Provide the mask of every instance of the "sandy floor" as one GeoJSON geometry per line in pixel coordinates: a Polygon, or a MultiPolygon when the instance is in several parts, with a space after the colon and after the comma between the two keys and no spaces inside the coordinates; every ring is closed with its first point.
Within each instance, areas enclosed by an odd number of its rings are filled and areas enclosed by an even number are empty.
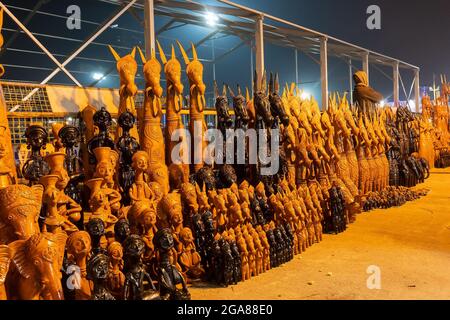
{"type": "Polygon", "coordinates": [[[414,202],[407,203],[403,207],[384,210],[378,210],[359,215],[356,222],[350,226],[346,232],[338,235],[326,235],[321,243],[316,244],[287,264],[243,283],[225,288],[211,287],[199,285],[190,288],[193,299],[369,299],[450,299],[450,170],[434,169],[432,175],[423,186],[432,190],[427,196],[414,202]],[[372,265],[379,267],[381,289],[367,289],[367,279],[371,276],[367,272],[367,268],[372,265]]]}

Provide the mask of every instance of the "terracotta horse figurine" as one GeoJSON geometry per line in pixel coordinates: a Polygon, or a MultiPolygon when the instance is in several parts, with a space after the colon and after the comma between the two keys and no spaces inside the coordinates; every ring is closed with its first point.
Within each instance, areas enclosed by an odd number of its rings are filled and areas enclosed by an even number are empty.
{"type": "Polygon", "coordinates": [[[143,72],[146,82],[144,98],[143,122],[141,126],[140,135],[141,147],[148,155],[148,167],[147,169],[152,181],[160,183],[165,193],[169,192],[168,170],[166,165],[164,141],[164,137],[161,127],[162,107],[161,98],[163,93],[163,89],[160,84],[161,64],[157,59],[154,49],[151,50],[151,57],[147,60],[139,47],[138,48],[143,64],[143,72]]]}
{"type": "Polygon", "coordinates": [[[168,60],[159,42],[157,40],[157,45],[159,49],[161,59],[163,63],[167,86],[166,91],[166,128],[165,135],[166,157],[166,164],[169,165],[169,171],[177,171],[181,173],[183,182],[188,182],[189,174],[188,156],[189,148],[187,138],[184,133],[184,125],[183,125],[180,113],[182,109],[183,98],[182,94],[184,88],[181,82],[181,64],[177,59],[175,53],[175,48],[172,46],[171,58],[168,60]],[[177,156],[179,161],[174,162],[172,158],[172,150],[180,143],[180,148],[177,156]],[[172,135],[177,130],[179,130],[179,139],[175,141],[172,141],[172,135]]]}
{"type": "MultiPolygon", "coordinates": [[[[233,101],[233,107],[235,115],[234,129],[238,132],[237,130],[241,130],[244,134],[248,129],[250,118],[248,111],[246,107],[246,100],[242,94],[240,86],[238,84],[237,89],[237,96],[229,86],[228,89],[233,101]]],[[[236,173],[238,177],[238,182],[248,179],[250,173],[248,169],[248,139],[245,135],[245,145],[244,154],[242,155],[237,154],[236,146],[238,137],[236,137],[235,144],[235,163],[236,173]],[[239,163],[241,159],[238,158],[242,157],[245,163],[239,163]]]]}
{"type": "Polygon", "coordinates": [[[191,135],[191,163],[193,163],[194,172],[196,172],[203,167],[204,160],[203,157],[203,151],[207,146],[207,142],[204,138],[204,134],[207,129],[206,123],[204,119],[203,111],[206,106],[205,93],[206,87],[203,81],[203,66],[199,59],[198,60],[197,52],[194,45],[192,43],[192,51],[193,57],[190,61],[181,43],[177,41],[185,63],[186,65],[186,71],[190,86],[189,93],[190,120],[189,124],[189,128],[191,135]]]}
{"type": "MultiPolygon", "coordinates": [[[[138,88],[135,83],[135,78],[137,71],[137,64],[135,58],[136,48],[134,47],[131,53],[121,58],[113,48],[114,47],[108,46],[117,63],[116,64],[117,69],[120,79],[120,88],[119,92],[120,98],[118,114],[119,115],[128,110],[137,118],[137,112],[136,112],[134,99],[138,91],[138,88]]],[[[139,143],[139,136],[137,128],[133,127],[130,131],[131,136],[135,138],[139,143]]],[[[116,133],[116,141],[122,134],[122,130],[118,125],[116,133]]]]}

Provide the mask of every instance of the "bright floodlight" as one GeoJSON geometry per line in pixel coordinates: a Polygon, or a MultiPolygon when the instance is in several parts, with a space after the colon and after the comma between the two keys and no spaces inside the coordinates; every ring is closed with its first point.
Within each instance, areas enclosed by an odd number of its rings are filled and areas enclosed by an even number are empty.
{"type": "Polygon", "coordinates": [[[385,100],[382,100],[380,103],[381,106],[384,106],[385,104],[385,100]]]}
{"type": "Polygon", "coordinates": [[[310,99],[311,95],[310,94],[306,92],[302,92],[301,94],[301,98],[302,100],[306,100],[310,99]]]}
{"type": "Polygon", "coordinates": [[[409,106],[413,109],[415,109],[416,105],[415,106],[415,101],[413,100],[409,100],[409,106]]]}
{"type": "Polygon", "coordinates": [[[217,23],[219,19],[219,17],[214,13],[210,12],[206,12],[205,14],[205,18],[206,22],[209,26],[215,26],[217,23]]]}
{"type": "Polygon", "coordinates": [[[95,80],[99,80],[103,78],[105,76],[101,73],[96,72],[92,74],[92,78],[95,80]]]}

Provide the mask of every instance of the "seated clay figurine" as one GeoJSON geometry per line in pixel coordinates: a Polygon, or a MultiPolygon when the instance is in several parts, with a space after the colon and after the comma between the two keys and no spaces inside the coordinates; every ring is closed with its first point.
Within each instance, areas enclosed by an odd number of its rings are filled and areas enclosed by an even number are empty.
{"type": "Polygon", "coordinates": [[[170,261],[170,253],[174,246],[174,241],[170,229],[161,229],[155,234],[154,241],[155,248],[158,252],[158,280],[160,288],[160,295],[163,300],[190,300],[190,294],[187,288],[187,286],[182,274],[170,261]]]}
{"type": "Polygon", "coordinates": [[[124,270],[125,274],[124,293],[123,295],[125,300],[159,300],[160,298],[158,293],[149,274],[146,271],[142,259],[145,249],[145,244],[139,235],[131,235],[124,241],[124,263],[125,261],[124,270]],[[147,285],[147,289],[145,286],[145,280],[147,285]]]}
{"type": "Polygon", "coordinates": [[[129,194],[132,201],[137,201],[145,199],[153,198],[153,193],[147,182],[148,180],[147,172],[148,170],[148,162],[149,164],[148,154],[144,151],[137,151],[132,158],[132,167],[135,171],[135,175],[134,182],[129,190],[129,194]]]}
{"type": "Polygon", "coordinates": [[[66,252],[67,258],[69,265],[68,270],[70,267],[70,265],[74,265],[78,266],[80,273],[80,282],[78,287],[74,285],[75,291],[75,300],[86,300],[90,299],[91,294],[91,290],[89,282],[87,278],[86,260],[91,251],[91,240],[89,234],[85,231],[76,231],[70,235],[67,241],[66,246],[66,252]]]}
{"type": "Polygon", "coordinates": [[[87,267],[87,278],[93,282],[94,289],[91,298],[93,300],[115,300],[114,296],[110,292],[107,287],[107,281],[109,270],[109,265],[110,263],[109,258],[106,254],[99,253],[90,258],[87,267]]]}
{"type": "Polygon", "coordinates": [[[104,182],[103,178],[95,178],[87,181],[86,184],[91,191],[91,195],[89,200],[89,204],[91,212],[90,214],[85,213],[85,217],[89,220],[95,218],[99,218],[104,222],[107,229],[111,227],[116,223],[118,219],[112,214],[111,209],[111,204],[108,196],[117,191],[107,188],[103,188],[102,185],[104,182]]]}
{"type": "Polygon", "coordinates": [[[204,273],[204,270],[201,265],[201,258],[195,247],[194,240],[191,229],[186,227],[181,230],[179,237],[182,245],[182,251],[179,257],[179,262],[182,268],[182,271],[186,273],[189,278],[194,279],[198,279],[202,277],[204,273]]]}
{"type": "Polygon", "coordinates": [[[42,201],[45,206],[46,212],[46,216],[44,222],[47,231],[52,232],[56,232],[59,228],[69,234],[78,230],[78,229],[73,222],[77,222],[81,216],[81,207],[68,197],[61,191],[56,186],[60,179],[58,175],[47,175],[40,178],[40,182],[44,187],[45,189],[42,201]],[[68,203],[69,207],[66,207],[68,203]]]}
{"type": "Polygon", "coordinates": [[[10,248],[6,245],[0,245],[0,300],[6,300],[7,298],[4,284],[5,282],[6,276],[8,272],[11,259],[11,253],[10,248]]]}

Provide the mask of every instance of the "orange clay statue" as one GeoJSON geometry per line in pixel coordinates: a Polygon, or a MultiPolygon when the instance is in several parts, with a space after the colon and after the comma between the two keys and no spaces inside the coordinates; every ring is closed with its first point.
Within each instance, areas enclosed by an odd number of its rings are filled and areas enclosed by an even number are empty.
{"type": "Polygon", "coordinates": [[[15,183],[15,175],[9,163],[10,158],[9,155],[9,149],[8,144],[10,144],[10,140],[8,139],[7,130],[7,126],[0,126],[0,188],[4,188],[14,183],[15,183]]]}
{"type": "Polygon", "coordinates": [[[123,258],[123,250],[122,245],[118,242],[115,241],[108,245],[108,255],[110,258],[110,263],[107,282],[108,288],[113,296],[117,299],[123,299],[123,293],[125,281],[125,276],[123,272],[122,273],[124,263],[123,258]]]}
{"type": "Polygon", "coordinates": [[[70,235],[67,241],[66,245],[67,257],[69,265],[68,270],[70,267],[70,265],[75,265],[79,268],[80,272],[80,282],[78,287],[74,286],[75,288],[75,300],[89,300],[91,295],[91,290],[89,281],[86,278],[87,273],[86,268],[87,258],[91,251],[91,240],[89,234],[85,231],[76,231],[70,235]]]}
{"type": "MultiPolygon", "coordinates": [[[[135,58],[136,48],[133,48],[131,53],[121,58],[113,48],[110,45],[109,48],[116,61],[116,65],[120,80],[120,89],[119,91],[120,99],[118,111],[118,115],[119,115],[128,110],[133,114],[136,119],[137,116],[134,99],[138,91],[138,88],[135,83],[135,78],[137,71],[137,64],[135,58]]],[[[139,141],[139,133],[135,125],[130,131],[131,136],[135,138],[138,143],[139,141]]],[[[116,139],[122,136],[122,128],[117,125],[116,136],[115,134],[116,139]]]]}
{"type": "Polygon", "coordinates": [[[45,189],[42,201],[46,209],[46,217],[44,223],[44,230],[50,232],[58,232],[61,230],[65,231],[69,235],[79,229],[71,222],[77,222],[80,218],[81,207],[74,202],[77,206],[68,209],[65,205],[67,201],[65,200],[66,196],[55,186],[59,179],[58,175],[48,175],[41,177],[40,182],[44,187],[45,189]]]}
{"type": "Polygon", "coordinates": [[[183,99],[183,85],[181,82],[181,63],[177,60],[174,47],[172,45],[172,52],[171,59],[167,60],[166,56],[159,42],[157,41],[161,59],[164,65],[164,70],[167,82],[166,107],[166,121],[165,144],[166,149],[165,153],[166,157],[166,162],[169,166],[169,172],[174,160],[172,156],[172,152],[177,145],[179,148],[176,153],[177,161],[179,163],[174,163],[175,166],[181,167],[184,174],[183,182],[188,182],[189,173],[188,158],[189,144],[187,138],[184,134],[184,127],[182,122],[180,113],[182,109],[183,99]],[[173,134],[179,129],[179,137],[178,141],[173,134]]]}
{"type": "Polygon", "coordinates": [[[143,72],[146,83],[144,95],[144,107],[142,123],[140,130],[140,142],[142,150],[147,152],[149,161],[148,168],[148,172],[152,181],[158,182],[163,188],[164,195],[169,192],[168,169],[166,165],[164,138],[161,127],[162,107],[161,99],[163,92],[160,82],[161,67],[160,63],[156,58],[155,50],[151,50],[151,58],[147,60],[139,47],[137,47],[144,65],[143,72]]]}
{"type": "Polygon", "coordinates": [[[203,66],[197,56],[197,52],[195,47],[192,43],[192,51],[193,57],[190,61],[181,43],[177,41],[185,63],[186,65],[186,73],[189,80],[189,97],[190,117],[189,128],[191,136],[191,158],[195,173],[203,166],[203,150],[205,150],[207,143],[203,137],[207,129],[207,128],[204,118],[203,111],[206,106],[205,93],[206,87],[203,81],[203,66]],[[195,130],[195,123],[197,123],[197,133],[195,130]],[[195,161],[197,157],[199,161],[195,161]],[[193,153],[197,151],[198,154],[193,153]]]}
{"type": "Polygon", "coordinates": [[[182,271],[187,274],[188,277],[192,279],[198,279],[202,277],[205,272],[201,265],[201,258],[195,247],[194,240],[191,229],[186,227],[181,230],[180,235],[180,240],[182,244],[182,251],[179,257],[179,263],[182,268],[182,271]]]}

